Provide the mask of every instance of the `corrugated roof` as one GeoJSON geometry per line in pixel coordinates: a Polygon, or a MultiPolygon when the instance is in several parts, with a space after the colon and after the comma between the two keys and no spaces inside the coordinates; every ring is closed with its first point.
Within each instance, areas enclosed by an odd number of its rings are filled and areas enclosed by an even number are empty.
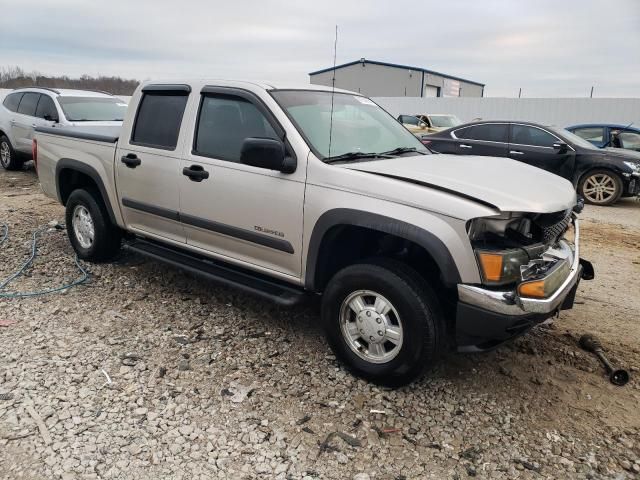
{"type": "MultiPolygon", "coordinates": [[[[485,84],[454,76],[431,70],[426,69],[419,67],[377,61],[365,59],[362,59],[350,62],[335,66],[336,70],[346,67],[358,64],[365,63],[403,69],[408,70],[412,70],[431,74],[441,76],[445,78],[456,80],[484,87],[485,84]]],[[[310,76],[331,71],[334,70],[334,66],[308,73],[310,76]]]]}

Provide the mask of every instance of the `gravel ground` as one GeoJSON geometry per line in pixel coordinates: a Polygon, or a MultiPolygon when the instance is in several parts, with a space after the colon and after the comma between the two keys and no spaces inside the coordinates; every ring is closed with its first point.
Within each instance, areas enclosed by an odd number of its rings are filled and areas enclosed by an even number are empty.
{"type": "MultiPolygon", "coordinates": [[[[614,209],[587,208],[583,216],[583,256],[595,261],[597,280],[581,283],[575,309],[561,314],[560,318],[491,353],[476,355],[451,354],[422,380],[400,390],[386,390],[350,376],[331,355],[319,329],[317,311],[312,307],[284,310],[231,290],[220,288],[163,265],[123,253],[114,264],[88,265],[91,280],[62,294],[22,299],[0,299],[0,395],[0,439],[0,477],[8,479],[200,479],[223,478],[329,479],[562,478],[640,478],[639,344],[640,204],[629,200],[614,209]],[[596,360],[577,348],[577,337],[588,331],[599,336],[615,362],[632,369],[632,382],[622,389],[609,384],[596,360]]],[[[8,223],[11,237],[0,249],[0,278],[6,278],[26,260],[35,228],[63,218],[63,208],[41,195],[33,170],[15,173],[0,172],[0,221],[8,223]]],[[[64,230],[52,230],[43,234],[37,262],[12,287],[21,290],[55,287],[79,277],[64,230]]]]}

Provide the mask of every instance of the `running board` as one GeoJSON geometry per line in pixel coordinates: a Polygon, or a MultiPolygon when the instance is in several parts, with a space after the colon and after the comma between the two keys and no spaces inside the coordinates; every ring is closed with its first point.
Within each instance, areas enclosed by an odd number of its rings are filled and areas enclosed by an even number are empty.
{"type": "Polygon", "coordinates": [[[168,247],[157,243],[137,238],[123,244],[124,248],[150,258],[156,259],[222,285],[229,286],[271,301],[282,306],[292,306],[300,303],[308,296],[304,290],[270,278],[266,276],[226,264],[180,249],[168,247]]]}

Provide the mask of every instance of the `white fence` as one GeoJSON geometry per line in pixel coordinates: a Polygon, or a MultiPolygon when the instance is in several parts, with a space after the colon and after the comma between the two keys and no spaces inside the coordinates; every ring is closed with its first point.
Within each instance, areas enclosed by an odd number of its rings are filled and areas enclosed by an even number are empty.
{"type": "Polygon", "coordinates": [[[581,123],[615,123],[640,125],[640,98],[487,98],[460,98],[378,97],[373,99],[393,115],[406,114],[444,113],[455,114],[464,122],[476,119],[493,120],[514,120],[529,121],[564,127],[581,123]]]}

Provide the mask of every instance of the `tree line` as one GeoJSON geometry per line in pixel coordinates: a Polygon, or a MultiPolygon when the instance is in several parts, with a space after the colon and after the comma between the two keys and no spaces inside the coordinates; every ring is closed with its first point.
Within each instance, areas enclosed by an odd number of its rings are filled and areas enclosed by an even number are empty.
{"type": "Polygon", "coordinates": [[[104,76],[94,77],[87,75],[83,75],[78,78],[73,78],[66,76],[51,76],[36,72],[26,72],[18,66],[13,67],[6,67],[0,68],[0,88],[16,88],[32,86],[36,86],[54,88],[65,88],[102,91],[117,95],[132,95],[139,83],[136,79],[124,79],[120,77],[112,76],[104,76]]]}

